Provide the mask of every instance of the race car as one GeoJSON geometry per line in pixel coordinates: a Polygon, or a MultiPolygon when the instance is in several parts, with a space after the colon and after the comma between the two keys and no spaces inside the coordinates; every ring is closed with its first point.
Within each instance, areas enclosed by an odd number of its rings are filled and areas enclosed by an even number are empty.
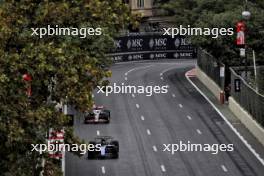
{"type": "Polygon", "coordinates": [[[88,159],[117,159],[119,156],[119,142],[113,139],[113,137],[107,136],[103,136],[95,138],[95,140],[90,142],[89,144],[94,144],[92,145],[97,146],[99,143],[100,145],[100,150],[88,151],[88,159]]]}
{"type": "Polygon", "coordinates": [[[110,111],[103,108],[105,107],[102,106],[94,106],[92,111],[88,112],[85,113],[84,122],[85,124],[98,123],[109,123],[110,121],[110,111]]]}

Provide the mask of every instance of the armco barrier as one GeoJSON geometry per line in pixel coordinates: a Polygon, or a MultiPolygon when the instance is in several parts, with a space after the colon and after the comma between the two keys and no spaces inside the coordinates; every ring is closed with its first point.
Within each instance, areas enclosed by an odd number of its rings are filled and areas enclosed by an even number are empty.
{"type": "Polygon", "coordinates": [[[132,35],[133,34],[117,37],[114,41],[114,47],[108,55],[114,62],[128,61],[143,60],[168,59],[173,59],[188,58],[192,59],[197,57],[197,50],[190,42],[186,37],[180,36],[173,38],[169,36],[163,35],[160,33],[139,33],[132,35]]]}

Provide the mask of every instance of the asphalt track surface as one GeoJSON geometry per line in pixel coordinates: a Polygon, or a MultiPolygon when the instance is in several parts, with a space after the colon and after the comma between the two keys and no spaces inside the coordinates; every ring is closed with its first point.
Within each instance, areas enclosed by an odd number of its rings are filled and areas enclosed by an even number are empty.
{"type": "Polygon", "coordinates": [[[104,175],[113,176],[263,176],[264,172],[264,167],[248,149],[229,127],[220,116],[200,94],[188,81],[185,77],[185,73],[195,67],[195,60],[169,60],[163,61],[123,63],[114,65],[112,68],[113,75],[111,79],[111,83],[131,85],[169,85],[169,92],[166,94],[155,94],[150,97],[140,94],[112,94],[107,97],[102,94],[95,94],[95,101],[97,105],[102,105],[111,110],[111,120],[110,124],[85,125],[82,117],[76,118],[74,128],[76,135],[88,142],[98,135],[103,136],[112,136],[119,141],[120,148],[119,159],[101,160],[87,160],[87,155],[80,158],[69,153],[66,154],[66,176],[87,176],[85,175],[98,176],[104,175]],[[209,144],[234,143],[234,152],[220,152],[214,155],[209,152],[177,152],[173,155],[168,152],[164,152],[163,144],[178,144],[180,140],[193,143],[202,144],[209,144]]]}

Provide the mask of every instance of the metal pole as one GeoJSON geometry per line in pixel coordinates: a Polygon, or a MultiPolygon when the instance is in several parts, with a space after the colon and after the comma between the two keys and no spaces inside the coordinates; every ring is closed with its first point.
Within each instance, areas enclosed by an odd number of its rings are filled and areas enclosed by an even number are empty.
{"type": "Polygon", "coordinates": [[[255,52],[253,49],[253,57],[254,71],[255,79],[256,89],[257,93],[258,92],[258,88],[257,75],[256,61],[255,56],[255,52]]]}

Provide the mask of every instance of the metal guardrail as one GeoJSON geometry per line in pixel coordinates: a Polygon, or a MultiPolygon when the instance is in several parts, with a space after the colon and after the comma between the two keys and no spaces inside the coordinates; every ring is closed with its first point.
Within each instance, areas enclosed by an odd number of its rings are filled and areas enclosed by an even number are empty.
{"type": "Polygon", "coordinates": [[[263,111],[264,105],[264,96],[259,93],[249,85],[248,84],[243,78],[236,73],[236,68],[230,68],[231,74],[231,95],[248,113],[252,115],[252,116],[258,123],[264,127],[264,109],[263,111]]]}

